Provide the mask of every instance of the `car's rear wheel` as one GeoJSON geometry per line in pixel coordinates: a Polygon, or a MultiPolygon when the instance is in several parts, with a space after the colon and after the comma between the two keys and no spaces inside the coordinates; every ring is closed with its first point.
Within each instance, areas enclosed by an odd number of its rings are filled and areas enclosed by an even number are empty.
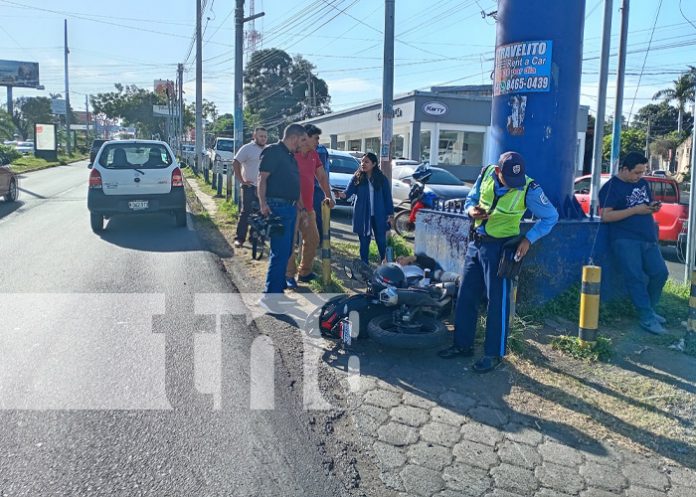
{"type": "Polygon", "coordinates": [[[10,181],[8,193],[6,194],[4,198],[6,202],[11,203],[16,201],[18,197],[18,189],[17,184],[15,179],[11,179],[10,181]]]}
{"type": "Polygon", "coordinates": [[[104,215],[91,212],[90,215],[90,222],[93,232],[98,233],[103,231],[104,227],[104,215]]]}
{"type": "Polygon", "coordinates": [[[185,208],[177,210],[173,213],[175,214],[176,224],[177,227],[186,227],[187,223],[187,219],[186,210],[185,208]]]}

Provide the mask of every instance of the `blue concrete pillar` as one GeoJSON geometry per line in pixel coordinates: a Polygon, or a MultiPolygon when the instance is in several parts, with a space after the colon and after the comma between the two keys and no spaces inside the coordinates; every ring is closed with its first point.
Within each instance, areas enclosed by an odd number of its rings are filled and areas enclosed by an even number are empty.
{"type": "Polygon", "coordinates": [[[528,175],[538,181],[551,201],[558,209],[561,218],[580,218],[579,208],[572,195],[575,160],[577,156],[577,116],[579,104],[585,7],[585,0],[500,0],[498,9],[494,93],[491,118],[492,134],[489,161],[495,163],[500,154],[509,150],[517,151],[525,157],[528,175]]]}

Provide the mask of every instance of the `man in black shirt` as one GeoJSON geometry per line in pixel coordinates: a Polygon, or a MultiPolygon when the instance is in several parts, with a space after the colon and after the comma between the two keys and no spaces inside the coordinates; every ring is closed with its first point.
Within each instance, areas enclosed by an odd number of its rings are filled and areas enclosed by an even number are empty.
{"type": "MultiPolygon", "coordinates": [[[[292,124],[285,128],[283,140],[266,147],[262,153],[259,172],[258,195],[261,213],[266,216],[271,214],[281,217],[285,231],[279,236],[271,236],[269,263],[264,293],[269,294],[282,294],[285,288],[285,270],[292,251],[292,245],[298,208],[302,208],[300,196],[300,185],[299,172],[294,153],[300,150],[307,138],[305,128],[298,124],[292,124]]],[[[268,299],[262,299],[261,305],[274,312],[270,307],[268,299]]]]}

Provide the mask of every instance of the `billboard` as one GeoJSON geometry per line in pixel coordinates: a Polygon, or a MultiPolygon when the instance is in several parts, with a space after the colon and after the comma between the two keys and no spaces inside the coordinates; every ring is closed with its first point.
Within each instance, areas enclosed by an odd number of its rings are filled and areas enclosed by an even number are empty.
{"type": "Polygon", "coordinates": [[[39,86],[39,64],[31,62],[0,60],[0,85],[19,87],[35,88],[39,86]]]}
{"type": "Polygon", "coordinates": [[[54,124],[37,124],[35,126],[35,147],[37,151],[56,151],[56,132],[54,124]]]}

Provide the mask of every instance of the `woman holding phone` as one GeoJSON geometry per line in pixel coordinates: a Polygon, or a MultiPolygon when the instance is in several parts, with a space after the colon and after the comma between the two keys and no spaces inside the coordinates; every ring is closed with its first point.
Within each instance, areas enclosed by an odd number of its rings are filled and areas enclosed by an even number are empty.
{"type": "Polygon", "coordinates": [[[353,232],[358,235],[360,242],[360,258],[368,264],[369,248],[373,233],[377,244],[380,260],[384,262],[386,255],[386,236],[393,220],[394,208],[389,181],[380,169],[378,158],[374,153],[368,152],[362,157],[360,165],[345,191],[338,194],[341,199],[356,195],[353,214],[352,225],[353,232]]]}

